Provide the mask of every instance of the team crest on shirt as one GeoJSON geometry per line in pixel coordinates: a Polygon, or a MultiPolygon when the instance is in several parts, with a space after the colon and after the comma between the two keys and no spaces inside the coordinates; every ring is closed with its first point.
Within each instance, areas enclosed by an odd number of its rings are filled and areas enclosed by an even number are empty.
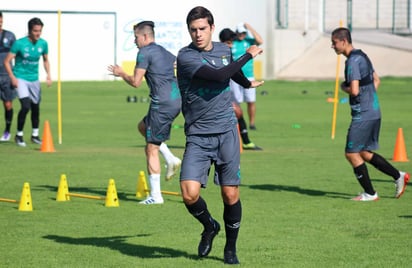
{"type": "Polygon", "coordinates": [[[229,63],[227,58],[225,57],[227,56],[223,56],[222,59],[222,64],[225,66],[229,64],[227,63],[229,63]]]}

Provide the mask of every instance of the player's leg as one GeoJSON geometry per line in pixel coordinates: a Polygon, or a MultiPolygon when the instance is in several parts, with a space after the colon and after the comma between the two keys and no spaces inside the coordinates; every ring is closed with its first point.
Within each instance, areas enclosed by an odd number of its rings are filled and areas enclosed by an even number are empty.
{"type": "Polygon", "coordinates": [[[236,246],[240,225],[242,214],[242,209],[239,192],[240,178],[240,159],[239,142],[234,131],[221,135],[220,144],[222,144],[219,150],[219,157],[216,162],[216,167],[215,180],[218,181],[221,186],[221,194],[224,206],[224,211],[223,215],[225,226],[226,241],[224,249],[224,262],[228,264],[238,264],[239,262],[236,253],[236,246]]]}
{"type": "Polygon", "coordinates": [[[256,89],[254,88],[248,88],[243,90],[244,97],[245,101],[247,104],[247,108],[249,119],[249,128],[252,130],[256,130],[255,120],[256,114],[256,89]]]}
{"type": "Polygon", "coordinates": [[[220,232],[220,225],[211,215],[206,204],[205,200],[201,197],[200,192],[201,187],[206,187],[210,167],[211,159],[202,149],[206,144],[202,142],[205,137],[189,136],[187,138],[181,170],[180,183],[183,201],[189,213],[201,223],[204,229],[201,236],[201,240],[198,246],[198,254],[201,258],[207,256],[211,250],[214,237],[220,232]]]}

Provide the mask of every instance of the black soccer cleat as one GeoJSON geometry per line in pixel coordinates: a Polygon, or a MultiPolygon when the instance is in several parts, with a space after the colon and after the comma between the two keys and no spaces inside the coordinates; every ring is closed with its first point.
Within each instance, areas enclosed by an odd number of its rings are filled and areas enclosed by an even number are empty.
{"type": "Polygon", "coordinates": [[[212,246],[213,240],[220,230],[220,226],[218,222],[214,220],[214,227],[213,231],[209,231],[209,232],[205,230],[201,235],[201,240],[198,247],[198,255],[199,257],[203,257],[207,256],[210,252],[212,248],[212,246]]]}
{"type": "Polygon", "coordinates": [[[224,254],[224,263],[227,264],[240,264],[239,260],[238,259],[235,251],[225,251],[224,254]]]}
{"type": "Polygon", "coordinates": [[[32,143],[39,144],[40,144],[41,146],[42,142],[38,136],[31,136],[31,139],[32,143]]]}

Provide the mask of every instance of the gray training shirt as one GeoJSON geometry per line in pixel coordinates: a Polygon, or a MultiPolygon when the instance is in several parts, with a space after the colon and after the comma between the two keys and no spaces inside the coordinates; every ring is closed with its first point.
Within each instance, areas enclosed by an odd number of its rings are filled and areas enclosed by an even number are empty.
{"type": "Polygon", "coordinates": [[[213,134],[224,133],[231,129],[237,122],[232,105],[232,95],[229,85],[230,78],[223,81],[215,81],[212,76],[208,81],[195,77],[195,73],[205,64],[216,69],[222,68],[230,63],[232,58],[230,49],[226,44],[213,42],[213,48],[209,51],[200,51],[192,44],[181,49],[178,54],[177,61],[177,70],[178,82],[182,97],[182,112],[185,118],[185,131],[186,135],[201,134],[213,134]]]}

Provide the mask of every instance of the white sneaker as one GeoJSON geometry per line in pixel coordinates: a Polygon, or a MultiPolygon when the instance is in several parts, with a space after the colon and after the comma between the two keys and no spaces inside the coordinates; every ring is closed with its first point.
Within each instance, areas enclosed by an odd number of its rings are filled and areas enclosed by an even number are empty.
{"type": "Polygon", "coordinates": [[[355,197],[350,200],[357,201],[377,201],[379,198],[377,193],[376,191],[374,195],[371,195],[365,192],[362,193],[356,197],[355,197]]]}
{"type": "Polygon", "coordinates": [[[148,198],[144,200],[139,202],[139,204],[148,205],[158,204],[162,204],[164,203],[163,198],[155,200],[154,198],[150,197],[148,197],[148,198]]]}
{"type": "Polygon", "coordinates": [[[181,160],[179,158],[175,157],[172,163],[167,163],[166,168],[166,181],[168,181],[172,179],[176,174],[178,170],[181,165],[181,160]]]}
{"type": "Polygon", "coordinates": [[[395,192],[395,196],[396,198],[400,198],[404,192],[406,188],[408,182],[410,178],[410,174],[406,172],[400,172],[400,178],[398,178],[395,182],[396,191],[395,192]]]}
{"type": "Polygon", "coordinates": [[[18,146],[22,147],[26,147],[26,144],[23,139],[23,136],[18,136],[17,134],[15,137],[15,141],[18,146]]]}
{"type": "Polygon", "coordinates": [[[9,132],[5,131],[2,136],[1,135],[0,141],[9,141],[11,136],[9,132]]]}

